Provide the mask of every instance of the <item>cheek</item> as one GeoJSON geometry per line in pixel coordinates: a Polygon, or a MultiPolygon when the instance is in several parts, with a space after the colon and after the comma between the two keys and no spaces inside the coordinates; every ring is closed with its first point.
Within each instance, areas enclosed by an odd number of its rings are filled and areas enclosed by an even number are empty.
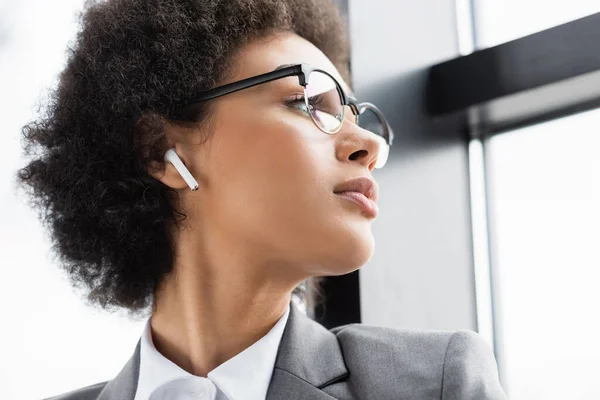
{"type": "Polygon", "coordinates": [[[215,204],[218,200],[219,213],[224,214],[230,223],[235,223],[241,230],[243,225],[247,231],[260,229],[266,235],[281,235],[282,230],[289,230],[289,224],[299,225],[326,206],[325,202],[329,201],[335,179],[329,174],[333,157],[333,144],[326,135],[313,131],[310,121],[304,124],[301,118],[292,119],[293,125],[280,115],[256,117],[252,120],[238,121],[230,119],[218,134],[218,139],[213,147],[215,185],[215,204]]]}
{"type": "Polygon", "coordinates": [[[314,130],[310,121],[306,124],[297,121],[292,125],[281,118],[269,120],[263,117],[234,129],[231,125],[227,131],[236,133],[224,135],[216,148],[218,180],[215,195],[216,214],[220,225],[226,227],[228,232],[280,259],[287,258],[314,265],[320,260],[338,270],[346,268],[357,269],[372,250],[372,238],[368,221],[357,213],[353,216],[333,193],[333,187],[340,179],[340,171],[335,159],[334,142],[330,136],[314,130]]]}
{"type": "Polygon", "coordinates": [[[279,122],[259,120],[239,133],[236,138],[231,137],[223,144],[224,164],[222,179],[228,192],[224,193],[225,197],[242,205],[248,210],[253,210],[249,218],[285,217],[289,218],[329,192],[328,188],[332,181],[327,168],[319,168],[323,163],[327,164],[327,154],[332,144],[324,143],[320,137],[309,136],[301,131],[295,126],[279,122]]]}

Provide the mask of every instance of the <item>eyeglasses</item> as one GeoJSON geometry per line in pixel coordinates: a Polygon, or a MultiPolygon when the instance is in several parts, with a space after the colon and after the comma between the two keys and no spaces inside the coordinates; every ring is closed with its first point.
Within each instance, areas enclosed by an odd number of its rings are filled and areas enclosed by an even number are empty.
{"type": "Polygon", "coordinates": [[[327,134],[334,134],[340,130],[344,121],[345,106],[349,106],[354,117],[354,123],[358,126],[375,134],[379,145],[379,156],[376,163],[375,168],[382,168],[387,160],[394,136],[393,132],[388,122],[379,109],[371,103],[366,102],[358,103],[357,99],[347,94],[337,80],[329,73],[306,64],[298,64],[281,67],[273,71],[200,92],[190,101],[175,107],[170,111],[173,118],[189,116],[192,106],[200,102],[212,99],[264,83],[291,76],[298,76],[299,83],[304,89],[304,98],[295,99],[295,103],[303,101],[305,107],[304,112],[309,115],[318,129],[327,134]]]}

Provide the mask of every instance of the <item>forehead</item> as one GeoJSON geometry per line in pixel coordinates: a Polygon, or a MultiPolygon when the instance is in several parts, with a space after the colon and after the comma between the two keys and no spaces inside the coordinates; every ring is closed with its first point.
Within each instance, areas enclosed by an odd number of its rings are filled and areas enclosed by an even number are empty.
{"type": "Polygon", "coordinates": [[[328,72],[333,75],[348,93],[352,94],[349,86],[343,79],[337,69],[325,54],[310,42],[294,33],[290,32],[284,32],[251,42],[241,49],[234,61],[232,70],[228,81],[235,81],[272,71],[279,67],[296,64],[305,63],[328,72]]]}

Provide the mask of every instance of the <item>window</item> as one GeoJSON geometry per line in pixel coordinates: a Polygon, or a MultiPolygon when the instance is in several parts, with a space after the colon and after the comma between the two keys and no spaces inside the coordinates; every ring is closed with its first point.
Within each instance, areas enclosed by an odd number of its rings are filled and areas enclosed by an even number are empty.
{"type": "Polygon", "coordinates": [[[592,399],[600,388],[597,370],[600,347],[597,338],[600,325],[597,309],[600,299],[597,289],[600,273],[600,134],[600,92],[598,82],[600,61],[595,50],[599,31],[600,3],[589,1],[560,2],[459,0],[457,6],[459,41],[462,56],[434,65],[430,72],[430,115],[435,117],[459,112],[468,127],[473,150],[478,150],[482,139],[485,151],[470,152],[474,187],[484,186],[483,196],[472,196],[475,269],[479,332],[492,339],[499,364],[502,383],[510,399],[592,399]]]}
{"type": "Polygon", "coordinates": [[[600,319],[598,315],[600,268],[600,109],[587,112],[493,136],[487,143],[488,188],[490,222],[491,254],[497,277],[495,303],[499,329],[495,333],[502,349],[505,384],[512,400],[527,399],[592,399],[600,390],[598,372],[600,319]]]}
{"type": "Polygon", "coordinates": [[[480,49],[490,47],[528,35],[596,13],[600,11],[600,2],[592,0],[551,1],[543,0],[474,0],[474,18],[475,32],[477,39],[476,48],[480,49]]]}

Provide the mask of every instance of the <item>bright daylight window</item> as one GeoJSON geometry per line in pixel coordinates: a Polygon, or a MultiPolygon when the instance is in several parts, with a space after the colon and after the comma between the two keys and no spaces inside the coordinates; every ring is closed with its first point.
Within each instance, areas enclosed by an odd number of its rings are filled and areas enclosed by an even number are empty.
{"type": "Polygon", "coordinates": [[[487,48],[547,29],[596,13],[600,12],[600,2],[593,0],[550,1],[546,0],[474,0],[474,17],[477,40],[477,49],[487,48]]]}
{"type": "Polygon", "coordinates": [[[547,400],[595,398],[600,391],[598,361],[600,357],[600,321],[598,310],[600,303],[600,182],[600,109],[493,136],[489,141],[487,151],[492,255],[499,278],[497,310],[501,331],[496,333],[501,341],[507,390],[510,400],[542,399],[547,400]]]}

